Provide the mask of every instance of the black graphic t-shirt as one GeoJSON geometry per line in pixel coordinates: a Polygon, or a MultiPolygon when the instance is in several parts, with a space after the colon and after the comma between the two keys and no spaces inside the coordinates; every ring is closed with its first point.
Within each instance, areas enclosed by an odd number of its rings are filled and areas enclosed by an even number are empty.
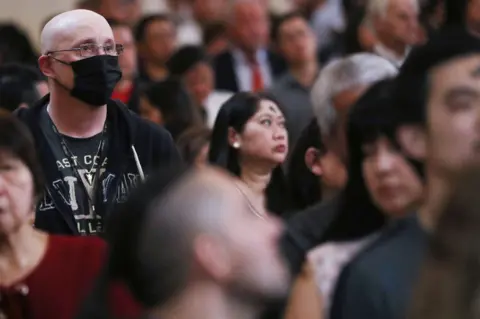
{"type": "Polygon", "coordinates": [[[64,198],[68,203],[72,210],[76,223],[78,231],[81,235],[95,235],[103,230],[103,225],[102,216],[98,215],[91,205],[95,199],[94,194],[99,186],[99,181],[104,173],[107,164],[106,151],[108,143],[103,146],[103,152],[99,152],[99,147],[103,139],[107,139],[108,135],[101,133],[89,138],[82,139],[69,137],[64,135],[61,136],[67,145],[67,155],[62,146],[60,137],[55,132],[52,126],[52,123],[46,110],[42,116],[41,122],[43,130],[46,135],[56,160],[56,166],[63,176],[63,187],[66,187],[67,198],[64,198]],[[96,173],[99,168],[100,170],[99,174],[96,173]]]}

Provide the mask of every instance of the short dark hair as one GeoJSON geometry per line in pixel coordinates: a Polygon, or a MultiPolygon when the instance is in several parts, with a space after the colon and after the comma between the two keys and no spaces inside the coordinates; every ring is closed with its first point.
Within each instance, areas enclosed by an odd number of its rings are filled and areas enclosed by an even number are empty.
{"type": "Polygon", "coordinates": [[[119,20],[111,18],[106,18],[106,19],[108,23],[112,29],[118,27],[125,27],[131,30],[131,26],[128,24],[119,20]]]}
{"type": "Polygon", "coordinates": [[[145,16],[144,16],[137,24],[135,28],[134,33],[135,40],[137,43],[145,40],[145,34],[147,29],[150,24],[156,21],[170,22],[174,25],[175,25],[173,20],[171,16],[167,14],[153,14],[145,16]]]}
{"type": "Polygon", "coordinates": [[[462,27],[450,27],[442,30],[432,36],[432,37],[426,44],[412,50],[412,51],[402,66],[396,81],[396,88],[394,91],[395,98],[393,99],[399,124],[419,124],[424,125],[426,122],[426,106],[430,92],[429,81],[429,77],[433,68],[440,65],[459,58],[466,57],[473,54],[480,54],[480,40],[462,27]]]}
{"type": "Polygon", "coordinates": [[[21,104],[25,103],[29,106],[33,105],[40,97],[35,84],[44,80],[44,78],[36,68],[24,65],[11,63],[13,64],[7,64],[0,66],[0,107],[12,111],[18,108],[21,104]]]}
{"type": "Polygon", "coordinates": [[[177,141],[177,146],[182,156],[182,158],[186,163],[190,165],[194,164],[196,158],[199,154],[204,146],[210,142],[211,136],[211,130],[206,127],[201,126],[197,126],[189,129],[180,135],[177,141]]]}
{"type": "Polygon", "coordinates": [[[208,45],[223,35],[226,34],[227,29],[225,24],[220,22],[214,22],[216,23],[211,23],[206,25],[203,30],[203,41],[204,45],[208,45]]]}
{"type": "Polygon", "coordinates": [[[290,21],[298,18],[307,21],[304,16],[300,13],[295,11],[283,15],[277,18],[275,22],[272,27],[271,36],[273,42],[278,43],[278,42],[280,38],[280,32],[282,25],[290,21]]]}
{"type": "Polygon", "coordinates": [[[35,150],[35,146],[33,137],[27,127],[18,119],[12,114],[4,114],[0,113],[0,150],[11,154],[14,158],[18,159],[27,166],[33,177],[34,195],[36,201],[40,201],[44,188],[43,175],[41,166],[35,150]]]}
{"type": "Polygon", "coordinates": [[[203,47],[199,46],[188,45],[182,47],[174,53],[167,63],[167,67],[171,76],[180,77],[184,76],[186,72],[199,63],[203,62],[210,63],[210,59],[203,47]]]}

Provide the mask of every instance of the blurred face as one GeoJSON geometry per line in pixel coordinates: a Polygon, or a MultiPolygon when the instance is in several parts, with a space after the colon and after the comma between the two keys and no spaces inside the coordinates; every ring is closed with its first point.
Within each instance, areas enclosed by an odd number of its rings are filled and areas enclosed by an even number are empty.
{"type": "Polygon", "coordinates": [[[283,163],[288,152],[288,134],[285,125],[285,120],[284,116],[278,107],[274,102],[267,100],[262,100],[259,105],[257,113],[246,123],[243,132],[236,137],[239,145],[239,150],[241,161],[246,162],[261,162],[276,165],[283,163]]]}
{"type": "Polygon", "coordinates": [[[480,54],[470,56],[453,60],[437,67],[431,72],[430,83],[430,95],[427,106],[428,113],[427,126],[427,163],[438,173],[455,173],[470,162],[477,162],[480,158],[480,54]]]}
{"type": "Polygon", "coordinates": [[[477,34],[480,34],[480,0],[470,0],[468,1],[467,10],[467,19],[468,27],[477,34]]]}
{"type": "Polygon", "coordinates": [[[233,39],[240,48],[248,52],[252,53],[266,45],[268,41],[269,26],[269,22],[266,9],[260,2],[250,2],[240,3],[236,5],[232,23],[231,28],[233,39]]]}
{"type": "Polygon", "coordinates": [[[187,89],[191,94],[195,101],[196,105],[203,105],[207,97],[210,95],[214,88],[214,74],[211,66],[206,63],[199,63],[188,71],[185,75],[184,79],[185,85],[187,89]]]}
{"type": "Polygon", "coordinates": [[[6,235],[15,231],[32,220],[34,213],[34,200],[34,192],[33,177],[29,169],[23,162],[6,152],[0,151],[0,236],[6,235]]]}
{"type": "Polygon", "coordinates": [[[119,21],[133,25],[136,23],[141,16],[142,13],[141,2],[140,0],[101,0],[101,5],[99,9],[99,14],[105,17],[112,18],[119,21]]]}
{"type": "Polygon", "coordinates": [[[137,70],[137,61],[136,50],[132,32],[130,28],[125,26],[120,26],[113,28],[113,33],[116,44],[122,44],[124,47],[124,51],[119,57],[119,63],[122,73],[123,79],[133,80],[137,70]]]}
{"type": "Polygon", "coordinates": [[[416,205],[420,203],[422,192],[422,185],[412,166],[408,163],[400,152],[391,143],[386,137],[381,137],[375,141],[364,145],[363,148],[364,159],[362,165],[363,174],[366,186],[376,206],[391,217],[401,217],[408,213],[416,205]]]}
{"type": "Polygon", "coordinates": [[[141,117],[154,123],[160,125],[162,125],[164,121],[162,113],[158,108],[154,107],[146,97],[142,96],[140,99],[139,110],[141,117]]]}
{"type": "MultiPolygon", "coordinates": [[[[232,262],[232,276],[229,288],[236,293],[257,301],[281,298],[287,295],[289,283],[289,273],[279,249],[279,240],[282,233],[282,224],[276,217],[268,216],[262,219],[255,214],[250,206],[252,202],[248,198],[252,196],[251,192],[247,187],[243,187],[244,196],[241,195],[240,191],[236,191],[235,200],[232,200],[230,213],[226,216],[224,236],[232,262]]],[[[258,210],[263,211],[262,207],[257,207],[258,210]]]]}
{"type": "Polygon", "coordinates": [[[418,10],[413,0],[389,0],[386,15],[382,19],[380,16],[375,26],[376,31],[380,40],[385,43],[389,43],[405,45],[412,45],[417,43],[419,27],[418,16],[418,10]]]}
{"type": "Polygon", "coordinates": [[[227,0],[193,0],[193,5],[194,15],[197,20],[202,23],[208,23],[223,20],[225,14],[226,8],[227,0]]]}
{"type": "Polygon", "coordinates": [[[292,64],[302,64],[316,59],[316,52],[317,50],[315,37],[310,27],[305,19],[298,17],[283,23],[279,31],[279,40],[278,38],[279,47],[285,59],[292,64]]]}
{"type": "Polygon", "coordinates": [[[150,23],[146,29],[145,34],[145,41],[141,46],[140,50],[142,53],[142,57],[151,62],[163,64],[170,58],[174,51],[176,46],[176,32],[175,27],[172,22],[168,21],[157,20],[150,23]]]}
{"type": "MultiPolygon", "coordinates": [[[[62,50],[68,50],[78,48],[83,45],[90,44],[94,44],[98,46],[102,46],[111,47],[115,45],[114,37],[112,30],[106,21],[96,16],[93,17],[89,16],[77,22],[72,28],[57,35],[58,41],[51,51],[62,50]]],[[[67,88],[72,89],[74,85],[74,73],[71,66],[59,62],[56,59],[69,63],[81,60],[92,56],[105,54],[105,49],[99,47],[97,51],[78,51],[71,51],[57,52],[50,54],[53,56],[42,56],[39,61],[40,68],[47,77],[57,80],[52,82],[53,85],[59,86],[57,81],[67,88]]]]}

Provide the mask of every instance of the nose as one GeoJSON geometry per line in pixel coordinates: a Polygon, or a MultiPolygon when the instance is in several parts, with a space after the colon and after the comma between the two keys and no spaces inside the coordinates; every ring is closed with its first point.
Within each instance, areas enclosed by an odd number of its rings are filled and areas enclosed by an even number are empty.
{"type": "Polygon", "coordinates": [[[388,172],[392,169],[393,165],[393,156],[388,151],[384,150],[382,150],[377,155],[375,165],[376,163],[376,170],[379,174],[388,172]]]}
{"type": "Polygon", "coordinates": [[[287,135],[288,134],[286,129],[285,128],[285,127],[277,125],[274,129],[273,136],[274,140],[278,140],[282,141],[286,139],[287,135]]]}

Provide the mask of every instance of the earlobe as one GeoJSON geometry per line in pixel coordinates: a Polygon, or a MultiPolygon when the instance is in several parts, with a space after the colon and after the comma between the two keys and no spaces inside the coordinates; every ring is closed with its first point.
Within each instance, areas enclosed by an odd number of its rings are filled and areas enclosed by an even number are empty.
{"type": "Polygon", "coordinates": [[[38,58],[39,68],[43,74],[47,77],[53,77],[54,75],[54,73],[51,67],[51,60],[48,56],[44,55],[43,55],[38,58]]]}
{"type": "Polygon", "coordinates": [[[240,148],[240,144],[239,137],[235,130],[234,129],[230,127],[228,130],[228,142],[230,146],[236,149],[240,148]]]}
{"type": "Polygon", "coordinates": [[[316,148],[312,147],[309,147],[305,153],[305,157],[304,158],[305,164],[310,170],[313,174],[317,176],[321,176],[323,172],[319,159],[320,153],[316,148]]]}
{"type": "Polygon", "coordinates": [[[397,139],[399,143],[402,150],[407,156],[420,161],[424,160],[426,156],[426,139],[425,130],[421,127],[417,125],[407,125],[400,127],[397,131],[397,139]]]}

